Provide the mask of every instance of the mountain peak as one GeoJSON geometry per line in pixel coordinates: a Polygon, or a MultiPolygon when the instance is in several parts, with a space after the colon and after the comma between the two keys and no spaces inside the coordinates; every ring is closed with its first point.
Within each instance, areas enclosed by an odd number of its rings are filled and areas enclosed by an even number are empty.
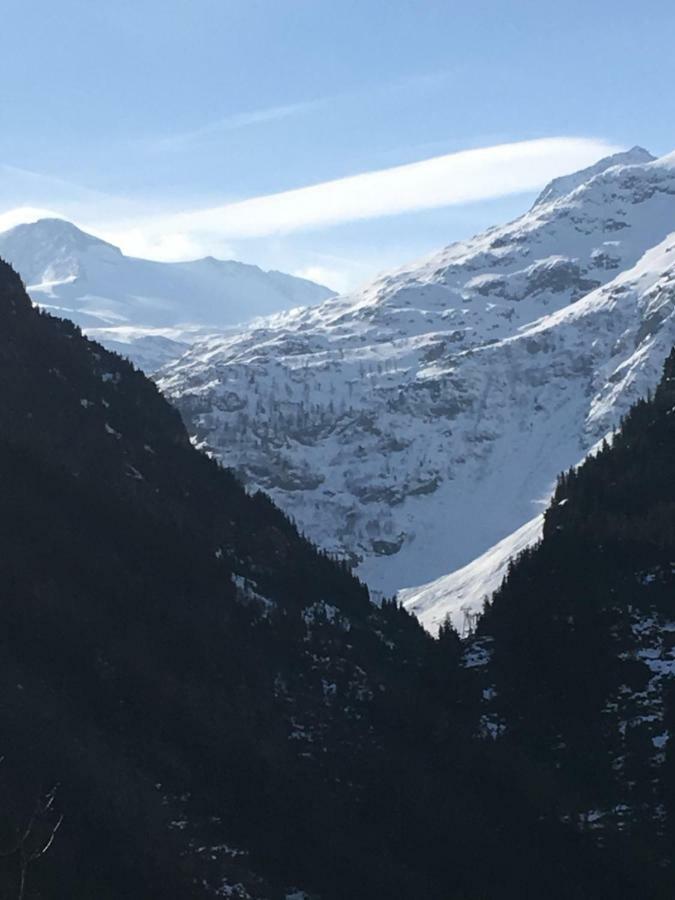
{"type": "MultiPolygon", "coordinates": [[[[149,334],[157,328],[180,330],[188,337],[191,327],[226,328],[254,318],[320,302],[334,294],[329,289],[303,279],[266,272],[255,265],[230,260],[222,261],[210,256],[200,260],[163,262],[125,255],[118,247],[84,231],[70,221],[58,218],[44,218],[32,223],[19,225],[0,234],[0,256],[10,262],[24,281],[34,302],[69,318],[88,329],[133,328],[149,334]]],[[[108,335],[111,347],[120,349],[116,339],[108,335]]]]}
{"type": "Polygon", "coordinates": [[[83,230],[68,220],[60,218],[43,218],[31,223],[26,223],[18,225],[4,233],[3,237],[18,240],[29,240],[41,245],[56,242],[67,242],[70,247],[77,248],[82,248],[94,245],[102,245],[121,253],[117,247],[83,230]]]}
{"type": "Polygon", "coordinates": [[[557,199],[568,194],[587,181],[610,168],[617,166],[639,165],[652,162],[656,159],[648,150],[636,145],[626,151],[622,151],[605,157],[589,167],[567,175],[558,177],[549,182],[539,195],[532,208],[534,208],[557,199]]]}

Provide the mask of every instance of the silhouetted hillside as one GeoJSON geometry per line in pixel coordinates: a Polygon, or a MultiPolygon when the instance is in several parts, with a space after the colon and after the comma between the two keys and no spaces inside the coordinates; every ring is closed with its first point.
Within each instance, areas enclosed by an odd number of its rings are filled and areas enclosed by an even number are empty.
{"type": "Polygon", "coordinates": [[[673,838],[675,831],[675,765],[672,746],[675,704],[675,350],[665,364],[663,378],[654,396],[636,403],[611,441],[579,468],[563,474],[545,518],[544,539],[517,560],[482,621],[473,647],[484,654],[482,681],[488,697],[481,710],[503,754],[526,759],[542,785],[546,786],[558,815],[594,836],[599,843],[640,858],[644,867],[665,866],[672,886],[673,838]]]}
{"type": "Polygon", "coordinates": [[[480,687],[463,663],[461,644],[451,631],[435,642],[396,604],[371,605],[365,588],[344,569],[316,550],[264,495],[248,496],[231,474],[191,446],[179,416],[129,363],[84,339],[76,327],[33,310],[15,272],[0,264],[0,740],[2,796],[0,884],[6,897],[16,897],[21,858],[40,851],[63,816],[49,851],[28,864],[27,897],[140,900],[222,896],[280,899],[298,889],[325,900],[575,897],[635,896],[650,883],[651,873],[596,849],[592,841],[558,820],[556,809],[509,756],[473,732],[480,687]]]}

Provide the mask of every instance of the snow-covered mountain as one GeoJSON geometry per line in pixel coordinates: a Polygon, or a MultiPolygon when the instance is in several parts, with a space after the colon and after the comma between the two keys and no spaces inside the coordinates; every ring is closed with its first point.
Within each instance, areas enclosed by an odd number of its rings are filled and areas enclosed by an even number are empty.
{"type": "Polygon", "coordinates": [[[675,155],[655,161],[643,150],[638,147],[549,185],[529,212],[513,222],[451,246],[420,264],[383,276],[358,293],[328,301],[316,307],[280,315],[231,336],[197,343],[180,361],[163,372],[159,384],[180,407],[198,441],[238,470],[249,484],[267,490],[311,538],[329,550],[352,559],[371,586],[386,593],[428,582],[467,565],[537,516],[559,471],[576,463],[614,425],[633,400],[658,380],[662,362],[675,337],[673,276],[675,216],[675,155]]]}
{"type": "Polygon", "coordinates": [[[220,261],[211,257],[187,262],[166,263],[125,256],[117,247],[84,232],[71,223],[61,219],[43,219],[35,223],[20,225],[0,234],[0,257],[10,262],[22,277],[34,302],[54,313],[71,319],[111,349],[123,352],[149,371],[185,351],[194,338],[272,313],[322,301],[334,294],[329,289],[304,279],[234,261],[220,261]]]}

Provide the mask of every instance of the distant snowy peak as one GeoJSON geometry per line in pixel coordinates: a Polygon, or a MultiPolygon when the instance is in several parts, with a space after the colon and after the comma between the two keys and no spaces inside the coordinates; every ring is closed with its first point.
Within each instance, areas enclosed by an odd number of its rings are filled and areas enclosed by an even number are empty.
{"type": "Polygon", "coordinates": [[[554,179],[544,188],[535,202],[535,207],[567,195],[596,175],[600,174],[615,166],[625,166],[642,164],[655,161],[656,157],[640,146],[635,146],[628,151],[620,152],[604,158],[593,165],[574,173],[554,179]]]}
{"type": "Polygon", "coordinates": [[[105,246],[115,253],[120,254],[120,250],[102,239],[84,231],[68,220],[59,218],[43,218],[31,223],[25,223],[17,225],[1,234],[2,239],[11,240],[35,256],[58,253],[80,252],[94,245],[105,246]]]}
{"type": "Polygon", "coordinates": [[[166,263],[125,256],[118,248],[81,230],[71,223],[60,219],[44,219],[35,223],[20,225],[0,234],[0,257],[10,262],[22,277],[34,302],[57,314],[71,319],[114,349],[126,347],[131,358],[144,365],[150,360],[165,362],[184,350],[195,328],[202,328],[202,334],[226,328],[264,315],[319,302],[334,295],[329,289],[304,279],[274,271],[266,272],[254,265],[208,258],[187,262],[166,263]],[[156,329],[173,330],[174,334],[155,335],[156,329]],[[123,329],[118,336],[110,329],[123,329]],[[177,341],[173,349],[167,341],[177,341]],[[136,347],[136,338],[144,342],[136,347]]]}
{"type": "Polygon", "coordinates": [[[94,252],[111,260],[122,255],[118,248],[82,231],[69,221],[58,219],[43,219],[31,224],[22,224],[0,234],[0,256],[9,261],[20,274],[26,285],[41,289],[43,285],[59,283],[77,278],[82,274],[82,262],[88,253],[94,252]]]}

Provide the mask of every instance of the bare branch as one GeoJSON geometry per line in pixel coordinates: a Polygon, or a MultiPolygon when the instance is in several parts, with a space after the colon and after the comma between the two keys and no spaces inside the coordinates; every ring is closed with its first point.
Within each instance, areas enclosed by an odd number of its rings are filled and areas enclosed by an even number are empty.
{"type": "Polygon", "coordinates": [[[50,825],[48,821],[52,816],[56,793],[58,787],[57,783],[41,798],[37,800],[35,807],[24,829],[19,834],[15,844],[9,849],[0,852],[0,857],[10,857],[18,853],[19,861],[19,879],[17,900],[24,900],[28,867],[31,863],[45,855],[52,845],[63,820],[63,814],[59,815],[56,821],[50,825]],[[42,831],[45,837],[39,840],[39,831],[42,831]],[[33,847],[29,846],[37,841],[37,845],[33,847]],[[41,825],[47,828],[46,834],[41,825]]]}

